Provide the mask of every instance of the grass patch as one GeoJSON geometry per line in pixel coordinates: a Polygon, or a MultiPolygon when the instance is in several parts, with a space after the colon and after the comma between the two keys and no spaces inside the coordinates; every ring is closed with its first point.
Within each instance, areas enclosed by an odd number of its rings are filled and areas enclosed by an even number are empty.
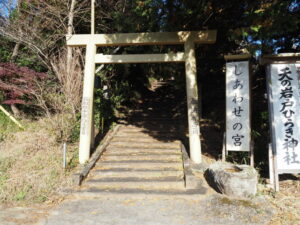
{"type": "Polygon", "coordinates": [[[9,177],[8,170],[12,167],[13,163],[13,159],[8,157],[6,158],[2,158],[1,156],[0,161],[0,202],[5,199],[6,185],[8,181],[9,177]]]}
{"type": "Polygon", "coordinates": [[[11,158],[0,158],[0,173],[3,174],[7,172],[12,165],[14,160],[11,158]]]}
{"type": "Polygon", "coordinates": [[[231,199],[224,197],[222,198],[220,198],[219,201],[223,204],[238,206],[242,206],[246,208],[250,208],[257,209],[258,207],[257,205],[248,200],[238,199],[231,199]]]}
{"type": "Polygon", "coordinates": [[[47,119],[40,119],[42,120],[32,122],[26,126],[26,130],[17,132],[13,132],[6,136],[4,141],[0,142],[0,203],[4,203],[12,205],[29,205],[33,203],[39,203],[47,201],[54,201],[60,197],[58,193],[65,188],[70,188],[72,184],[72,174],[78,164],[78,143],[68,144],[67,161],[69,166],[64,170],[62,167],[62,145],[57,143],[55,137],[49,132],[47,119]]]}
{"type": "Polygon", "coordinates": [[[26,185],[23,189],[17,192],[13,199],[16,201],[21,201],[25,200],[27,193],[29,193],[30,189],[32,189],[32,186],[30,185],[26,185]]]}

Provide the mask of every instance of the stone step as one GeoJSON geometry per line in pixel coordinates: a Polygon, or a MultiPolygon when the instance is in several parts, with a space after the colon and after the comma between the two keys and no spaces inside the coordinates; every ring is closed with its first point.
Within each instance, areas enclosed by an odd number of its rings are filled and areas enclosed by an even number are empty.
{"type": "Polygon", "coordinates": [[[135,125],[133,126],[126,126],[127,130],[129,128],[133,129],[134,128],[141,128],[145,130],[145,129],[149,131],[149,130],[160,131],[162,130],[167,131],[175,131],[173,130],[178,129],[180,124],[178,123],[167,123],[149,122],[142,122],[136,121],[131,123],[135,125]]]}
{"type": "Polygon", "coordinates": [[[186,119],[182,118],[171,118],[171,116],[167,116],[157,117],[155,115],[147,114],[132,114],[126,116],[126,121],[130,121],[132,124],[136,125],[136,122],[151,123],[170,124],[177,124],[182,123],[186,121],[186,119]]]}
{"type": "Polygon", "coordinates": [[[160,126],[152,125],[154,126],[127,126],[121,127],[119,128],[119,132],[134,132],[132,131],[138,132],[142,132],[146,134],[157,133],[159,134],[172,133],[177,131],[177,128],[175,131],[174,127],[160,126]]]}
{"type": "Polygon", "coordinates": [[[147,148],[131,147],[124,147],[112,146],[108,145],[106,148],[106,152],[124,152],[133,153],[142,152],[140,153],[149,152],[160,153],[164,154],[169,153],[181,153],[181,149],[179,148],[169,148],[171,149],[165,148],[147,148]]]}
{"type": "Polygon", "coordinates": [[[148,161],[121,161],[103,161],[101,160],[96,163],[96,165],[94,169],[122,169],[141,170],[139,169],[148,170],[160,169],[163,170],[171,169],[178,170],[182,170],[183,166],[182,162],[172,162],[168,161],[168,162],[148,161]]]}
{"type": "MultiPolygon", "coordinates": [[[[135,111],[128,114],[126,114],[124,115],[133,116],[132,119],[139,119],[139,118],[143,120],[152,121],[169,121],[176,122],[176,119],[178,118],[173,118],[174,114],[172,113],[167,114],[165,113],[161,113],[154,111],[156,112],[146,112],[144,111],[136,112],[135,111]]],[[[179,118],[182,119],[184,118],[179,118]]]]}
{"type": "Polygon", "coordinates": [[[118,199],[122,198],[127,199],[143,199],[152,198],[150,199],[157,198],[172,198],[177,197],[183,199],[192,200],[201,199],[206,196],[207,189],[203,187],[193,190],[187,190],[183,188],[171,189],[170,188],[166,189],[157,190],[153,190],[153,188],[109,188],[92,187],[88,188],[82,188],[72,193],[72,196],[76,198],[91,198],[95,199],[96,198],[106,197],[113,198],[117,197],[118,199]]]}
{"type": "Polygon", "coordinates": [[[130,149],[132,148],[124,149],[120,148],[118,149],[112,148],[111,150],[107,151],[104,153],[105,155],[124,156],[135,156],[142,155],[140,156],[151,155],[181,155],[181,151],[176,149],[172,150],[161,149],[149,150],[145,149],[141,150],[130,149]]]}
{"type": "Polygon", "coordinates": [[[121,132],[117,133],[114,137],[121,137],[138,138],[156,138],[158,136],[162,139],[177,139],[178,135],[177,135],[173,133],[166,133],[168,132],[162,133],[156,132],[148,133],[133,131],[134,132],[129,131],[131,132],[121,132]]]}
{"type": "Polygon", "coordinates": [[[161,143],[163,144],[168,143],[180,144],[180,141],[176,140],[166,141],[156,139],[158,138],[144,137],[136,137],[120,136],[116,136],[110,141],[113,142],[136,142],[153,143],[161,143]]]}
{"type": "Polygon", "coordinates": [[[130,170],[132,171],[120,170],[102,170],[96,169],[95,171],[94,169],[90,175],[89,179],[94,179],[113,178],[117,178],[115,179],[124,178],[131,178],[152,179],[156,179],[160,178],[161,179],[165,177],[171,177],[181,179],[179,178],[183,179],[183,169],[182,171],[176,170],[178,171],[172,170],[174,171],[149,170],[144,171],[130,170]]]}
{"type": "Polygon", "coordinates": [[[157,138],[161,138],[162,140],[166,139],[167,140],[178,140],[179,135],[176,133],[169,132],[151,131],[152,132],[144,131],[125,131],[123,132],[118,133],[114,136],[119,137],[144,137],[157,138]]]}
{"type": "Polygon", "coordinates": [[[149,148],[166,149],[180,149],[180,144],[178,143],[153,143],[149,144],[148,142],[121,142],[111,141],[109,145],[113,147],[130,147],[135,148],[133,147],[141,148],[145,148],[145,149],[149,148]]]}
{"type": "Polygon", "coordinates": [[[124,155],[110,155],[104,154],[102,158],[105,161],[121,161],[126,160],[143,161],[147,160],[156,161],[172,161],[170,162],[182,161],[182,159],[181,155],[160,155],[156,154],[154,155],[150,154],[146,155],[130,155],[132,156],[124,155]]]}
{"type": "Polygon", "coordinates": [[[182,178],[172,177],[164,177],[160,179],[159,178],[153,179],[148,179],[136,178],[134,177],[130,178],[126,177],[128,178],[112,178],[94,179],[90,179],[86,180],[84,186],[88,188],[92,187],[103,188],[120,188],[118,189],[125,188],[146,189],[151,189],[155,190],[160,189],[183,189],[185,184],[184,185],[184,181],[182,178]]]}
{"type": "Polygon", "coordinates": [[[162,115],[167,115],[171,117],[172,117],[174,113],[172,113],[168,111],[169,112],[164,112],[160,110],[155,107],[152,106],[154,105],[149,104],[146,106],[145,104],[145,106],[138,109],[131,110],[126,113],[131,114],[147,114],[156,115],[156,117],[159,117],[157,118],[164,116],[162,115]]]}
{"type": "Polygon", "coordinates": [[[142,128],[147,131],[153,131],[151,130],[158,131],[173,132],[179,129],[180,125],[181,124],[170,124],[162,123],[164,124],[152,122],[134,122],[135,127],[142,128]]]}
{"type": "Polygon", "coordinates": [[[99,166],[97,166],[92,170],[94,171],[113,172],[120,172],[118,173],[127,172],[156,172],[173,171],[183,171],[183,167],[182,166],[177,168],[143,168],[121,168],[115,167],[117,168],[107,168],[99,166]]]}
{"type": "Polygon", "coordinates": [[[171,126],[165,125],[159,125],[155,124],[149,125],[146,123],[144,124],[138,123],[134,125],[124,125],[119,128],[119,130],[126,131],[142,131],[142,132],[147,134],[149,132],[158,132],[162,134],[172,131],[172,132],[180,126],[181,125],[177,126],[169,125],[171,126]]]}
{"type": "Polygon", "coordinates": [[[143,124],[148,125],[150,126],[154,124],[157,125],[163,125],[168,126],[173,125],[177,125],[185,121],[186,120],[165,119],[167,118],[154,118],[154,120],[151,116],[147,117],[146,116],[144,117],[134,115],[131,117],[127,118],[127,121],[130,121],[130,123],[136,126],[140,125],[138,124],[143,124]]]}

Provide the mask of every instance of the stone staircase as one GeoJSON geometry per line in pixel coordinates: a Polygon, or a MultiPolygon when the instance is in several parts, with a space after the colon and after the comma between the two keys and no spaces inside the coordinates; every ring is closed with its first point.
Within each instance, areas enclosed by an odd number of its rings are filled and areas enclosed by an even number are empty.
{"type": "MultiPolygon", "coordinates": [[[[112,139],[103,154],[89,174],[78,192],[93,195],[103,193],[143,193],[168,193],[185,190],[183,162],[181,150],[181,145],[179,141],[163,141],[153,137],[140,127],[129,125],[122,125],[112,139]]],[[[159,135],[161,139],[169,138],[168,134],[157,130],[156,135],[159,135]]]]}
{"type": "Polygon", "coordinates": [[[205,193],[206,189],[201,185],[195,189],[186,190],[186,171],[180,142],[178,137],[181,124],[180,118],[174,118],[174,107],[169,105],[172,100],[162,93],[158,93],[159,98],[163,96],[163,99],[150,98],[145,100],[141,106],[130,113],[120,126],[106,147],[102,155],[93,168],[76,193],[81,196],[88,196],[93,197],[118,195],[143,196],[143,197],[157,195],[161,196],[172,195],[197,195],[205,193]],[[162,103],[157,108],[158,102],[162,103]]]}
{"type": "Polygon", "coordinates": [[[159,127],[150,131],[141,127],[130,125],[121,125],[106,148],[104,152],[80,187],[74,195],[87,197],[120,196],[132,197],[167,196],[193,196],[205,193],[205,188],[199,187],[193,190],[187,190],[185,187],[185,178],[183,158],[181,148],[181,142],[175,139],[174,134],[170,134],[161,130],[159,127]]]}

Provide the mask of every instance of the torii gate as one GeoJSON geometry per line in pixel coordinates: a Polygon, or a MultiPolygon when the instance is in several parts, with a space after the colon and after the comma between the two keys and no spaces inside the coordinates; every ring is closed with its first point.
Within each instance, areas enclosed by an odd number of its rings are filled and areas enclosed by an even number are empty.
{"type": "Polygon", "coordinates": [[[95,0],[91,0],[91,34],[73,35],[67,35],[67,46],[86,47],[86,52],[82,103],[80,137],[79,156],[79,161],[82,165],[89,159],[93,133],[93,100],[94,90],[95,64],[122,63],[148,63],[171,62],[185,62],[187,99],[189,132],[189,136],[190,156],[194,163],[202,163],[201,151],[200,132],[198,109],[198,95],[195,52],[195,44],[215,44],[217,32],[216,30],[196,31],[191,32],[189,31],[173,32],[141,33],[111,34],[95,34],[95,0]],[[96,54],[97,47],[129,45],[166,45],[168,44],[184,44],[185,51],[180,53],[158,54],[112,55],[96,54]]]}
{"type": "Polygon", "coordinates": [[[201,151],[200,132],[198,109],[198,95],[195,52],[195,44],[215,44],[217,31],[215,30],[207,30],[205,31],[193,31],[167,32],[145,33],[100,34],[89,34],[67,35],[67,46],[86,47],[86,52],[82,103],[80,136],[79,157],[79,161],[82,165],[89,159],[92,137],[93,121],[93,100],[94,90],[95,64],[126,63],[150,63],[185,62],[187,100],[188,113],[189,137],[190,155],[193,163],[202,163],[201,151]],[[131,45],[170,45],[173,44],[184,44],[184,52],[161,54],[138,54],[116,55],[105,55],[96,53],[97,47],[131,45]]]}

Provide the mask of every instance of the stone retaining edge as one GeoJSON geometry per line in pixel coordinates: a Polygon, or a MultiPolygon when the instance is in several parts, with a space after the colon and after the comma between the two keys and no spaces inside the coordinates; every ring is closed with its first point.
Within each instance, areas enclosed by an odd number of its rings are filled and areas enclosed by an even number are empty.
{"type": "Polygon", "coordinates": [[[181,141],[181,146],[182,156],[183,162],[184,172],[185,188],[189,190],[194,189],[196,189],[200,187],[201,185],[201,180],[199,179],[193,174],[192,169],[192,163],[189,157],[185,147],[181,141]]]}
{"type": "Polygon", "coordinates": [[[109,130],[107,134],[104,137],[87,163],[79,168],[79,172],[77,172],[74,174],[73,175],[73,184],[77,186],[80,186],[83,180],[86,178],[90,171],[95,165],[98,160],[99,159],[111,140],[119,129],[121,125],[119,124],[117,124],[113,129],[109,130]]]}

